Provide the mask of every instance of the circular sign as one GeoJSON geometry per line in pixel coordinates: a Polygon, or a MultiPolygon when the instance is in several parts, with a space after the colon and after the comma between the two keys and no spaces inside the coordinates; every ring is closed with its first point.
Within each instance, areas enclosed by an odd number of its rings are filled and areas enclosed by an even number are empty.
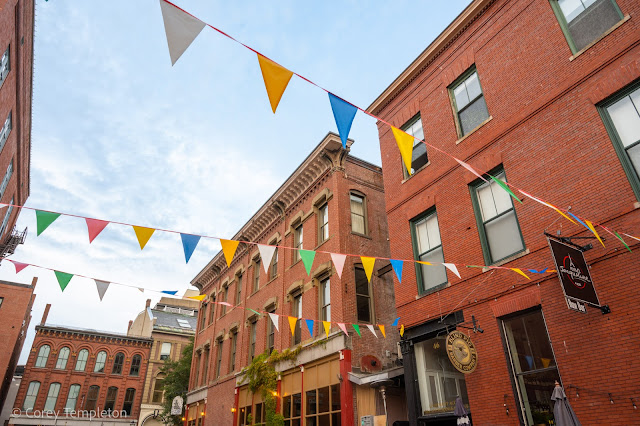
{"type": "Polygon", "coordinates": [[[448,356],[453,366],[459,371],[466,374],[473,372],[477,365],[477,353],[474,344],[468,336],[459,331],[453,331],[447,336],[446,343],[446,347],[448,356]]]}

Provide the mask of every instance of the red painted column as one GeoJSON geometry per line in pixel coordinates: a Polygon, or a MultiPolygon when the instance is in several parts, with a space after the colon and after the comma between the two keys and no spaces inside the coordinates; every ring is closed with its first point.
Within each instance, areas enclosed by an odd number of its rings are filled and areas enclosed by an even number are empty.
{"type": "Polygon", "coordinates": [[[183,419],[183,426],[187,426],[188,424],[188,415],[189,405],[187,404],[185,404],[185,411],[183,419]]]}
{"type": "Polygon", "coordinates": [[[239,390],[236,386],[235,391],[234,405],[233,414],[233,424],[234,426],[238,424],[238,415],[239,395],[239,390]]]}
{"type": "Polygon", "coordinates": [[[348,378],[348,373],[352,371],[351,356],[351,350],[345,350],[347,349],[341,351],[340,368],[340,373],[342,380],[340,385],[341,399],[341,424],[344,426],[353,426],[354,411],[353,400],[353,392],[352,385],[348,378]]]}
{"type": "Polygon", "coordinates": [[[277,383],[277,387],[276,392],[277,392],[276,403],[276,413],[280,414],[281,412],[281,401],[282,397],[281,390],[281,379],[278,379],[277,383]]]}

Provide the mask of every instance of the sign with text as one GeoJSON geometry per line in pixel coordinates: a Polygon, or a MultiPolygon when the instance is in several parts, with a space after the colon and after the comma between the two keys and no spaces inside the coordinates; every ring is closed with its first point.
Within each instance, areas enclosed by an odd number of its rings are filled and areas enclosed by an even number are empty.
{"type": "Polygon", "coordinates": [[[582,313],[586,313],[587,312],[586,308],[586,304],[582,303],[581,302],[567,297],[566,300],[568,308],[582,313]]]}
{"type": "Polygon", "coordinates": [[[548,240],[565,297],[599,307],[600,303],[591,278],[588,266],[584,258],[583,252],[576,248],[552,239],[548,240]]]}
{"type": "Polygon", "coordinates": [[[171,415],[180,415],[182,414],[183,404],[183,399],[181,396],[177,396],[173,399],[171,409],[171,415]]]}

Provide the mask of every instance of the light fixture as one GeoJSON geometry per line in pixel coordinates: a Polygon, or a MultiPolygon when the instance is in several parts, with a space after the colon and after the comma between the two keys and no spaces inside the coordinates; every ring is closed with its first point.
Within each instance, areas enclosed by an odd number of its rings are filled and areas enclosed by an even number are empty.
{"type": "Polygon", "coordinates": [[[203,411],[199,414],[201,414],[201,416],[205,416],[205,412],[203,411]]]}
{"type": "Polygon", "coordinates": [[[236,412],[236,408],[234,407],[232,407],[231,410],[231,412],[235,413],[236,412]]]}

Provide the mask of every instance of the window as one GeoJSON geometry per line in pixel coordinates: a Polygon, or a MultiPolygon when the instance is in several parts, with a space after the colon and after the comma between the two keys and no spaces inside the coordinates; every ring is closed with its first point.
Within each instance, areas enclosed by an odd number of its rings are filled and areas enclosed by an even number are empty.
{"type": "Polygon", "coordinates": [[[23,405],[22,410],[26,411],[33,410],[39,390],[40,382],[36,381],[29,382],[29,384],[23,405]]]}
{"type": "MultiPolygon", "coordinates": [[[[209,325],[212,324],[215,317],[215,308],[216,304],[214,303],[210,303],[209,310],[209,325]]],[[[215,302],[216,298],[215,295],[213,295],[211,296],[212,302],[215,302]]]]}
{"type": "MultiPolygon", "coordinates": [[[[269,317],[269,320],[267,320],[267,350],[270,355],[273,351],[275,347],[275,328],[272,320],[269,317]]],[[[268,313],[275,313],[275,308],[273,308],[268,311],[268,313]]]]}
{"type": "Polygon", "coordinates": [[[170,358],[172,344],[169,342],[163,342],[161,346],[160,357],[161,360],[166,360],[170,358]]]}
{"type": "Polygon", "coordinates": [[[220,377],[221,371],[222,358],[223,350],[223,339],[219,339],[217,343],[217,347],[216,368],[216,378],[220,377]]]}
{"type": "Polygon", "coordinates": [[[178,324],[181,328],[191,328],[190,322],[184,319],[178,319],[176,320],[178,324]]]}
{"type": "Polygon", "coordinates": [[[556,380],[561,383],[557,368],[553,351],[549,339],[542,312],[538,310],[518,315],[502,321],[503,329],[506,338],[509,355],[511,359],[510,365],[517,384],[521,409],[527,419],[526,424],[535,424],[539,423],[552,424],[554,419],[552,406],[550,398],[556,380]]]}
{"type": "Polygon", "coordinates": [[[242,294],[241,296],[242,290],[242,279],[243,275],[244,274],[240,273],[236,276],[236,299],[235,304],[238,305],[242,302],[242,294]]]}
{"type": "MultiPolygon", "coordinates": [[[[473,186],[471,192],[483,250],[487,264],[493,264],[525,249],[524,243],[515,211],[510,195],[496,183],[491,180],[487,182],[480,181],[473,186]]],[[[506,177],[503,170],[497,172],[492,174],[497,178],[506,183],[506,177]]]]}
{"type": "Polygon", "coordinates": [[[355,271],[356,291],[356,305],[358,322],[371,323],[373,322],[370,285],[363,267],[359,265],[354,266],[355,271]]]}
{"type": "Polygon", "coordinates": [[[14,204],[14,199],[12,198],[6,212],[1,225],[0,226],[0,235],[1,237],[6,229],[6,228],[14,207],[13,202],[14,204]]]}
{"type": "Polygon", "coordinates": [[[89,353],[87,349],[83,349],[79,351],[75,367],[75,371],[84,371],[85,369],[89,353]]]}
{"type": "Polygon", "coordinates": [[[134,376],[138,376],[140,371],[141,360],[141,356],[139,355],[134,355],[132,359],[129,375],[134,376]]]}
{"type": "Polygon", "coordinates": [[[340,384],[333,385],[305,391],[306,403],[305,407],[306,425],[340,425],[341,408],[340,397],[340,384]]]}
{"type": "Polygon", "coordinates": [[[489,118],[489,114],[480,83],[475,67],[473,67],[463,74],[450,88],[450,93],[453,101],[459,137],[465,136],[472,131],[489,118]]]}
{"type": "Polygon", "coordinates": [[[294,248],[297,250],[294,250],[294,262],[301,260],[300,251],[298,250],[303,249],[303,228],[302,224],[299,224],[298,226],[294,228],[294,248]]]}
{"type": "Polygon", "coordinates": [[[320,294],[320,320],[330,322],[331,320],[331,307],[330,284],[330,278],[326,278],[320,282],[320,288],[319,286],[320,294]]]}
{"type": "Polygon", "coordinates": [[[367,220],[366,211],[365,196],[352,192],[350,194],[351,222],[352,232],[363,235],[367,235],[367,220]]]}
{"type": "Polygon", "coordinates": [[[132,412],[132,408],[135,395],[135,389],[133,388],[128,388],[125,393],[125,396],[122,411],[126,412],[127,416],[131,415],[132,412]]]}
{"type": "MultiPolygon", "coordinates": [[[[302,397],[301,393],[297,393],[292,395],[286,396],[282,398],[283,409],[283,416],[285,420],[285,425],[301,425],[302,423],[301,412],[302,414],[302,397]]],[[[313,423],[306,423],[309,424],[315,424],[313,423]]]]}
{"type": "Polygon", "coordinates": [[[201,385],[201,379],[199,375],[200,373],[200,366],[202,357],[202,353],[201,352],[197,352],[195,359],[195,368],[194,381],[197,387],[201,385]]]}
{"type": "Polygon", "coordinates": [[[1,308],[4,298],[4,297],[0,297],[0,306],[1,308]]]}
{"type": "MultiPolygon", "coordinates": [[[[413,136],[414,138],[411,163],[411,175],[427,164],[428,160],[426,146],[422,141],[424,138],[422,123],[420,114],[418,114],[403,126],[402,126],[401,130],[413,136]]],[[[403,175],[406,180],[410,176],[403,161],[402,162],[403,175]]]]}
{"type": "Polygon", "coordinates": [[[617,94],[611,99],[598,107],[617,154],[635,192],[637,198],[640,199],[640,81],[636,83],[617,94]]]}
{"type": "MultiPolygon", "coordinates": [[[[223,302],[227,302],[228,292],[228,286],[226,285],[224,285],[222,291],[223,295],[222,299],[223,302]]],[[[226,305],[221,305],[220,313],[220,317],[224,316],[226,313],[226,305]]]]}
{"type": "Polygon", "coordinates": [[[256,258],[253,263],[253,293],[257,292],[259,290],[260,268],[261,260],[258,258],[256,258]]]}
{"type": "Polygon", "coordinates": [[[38,367],[45,368],[47,363],[48,358],[50,351],[50,346],[48,345],[44,345],[40,347],[35,364],[35,367],[38,367]]]}
{"type": "Polygon", "coordinates": [[[329,234],[328,211],[328,204],[326,203],[320,207],[319,206],[318,213],[318,240],[319,244],[325,241],[329,238],[329,234]]]}
{"type": "Polygon", "coordinates": [[[162,374],[160,374],[156,377],[153,389],[152,402],[155,403],[161,403],[163,402],[164,394],[164,388],[163,390],[164,382],[164,377],[166,377],[162,374]]]}
{"type": "Polygon", "coordinates": [[[123,367],[124,361],[124,355],[122,352],[118,352],[120,353],[117,353],[114,359],[114,361],[112,369],[112,374],[116,374],[118,375],[122,374],[123,367]]]}
{"type": "Polygon", "coordinates": [[[81,388],[79,384],[72,384],[69,389],[64,409],[66,411],[74,411],[76,408],[77,401],[79,394],[81,388]]]}
{"type": "Polygon", "coordinates": [[[2,150],[7,140],[12,129],[12,112],[10,111],[3,125],[0,129],[0,151],[2,150]]]}
{"type": "Polygon", "coordinates": [[[103,373],[106,362],[107,355],[105,351],[102,351],[97,354],[96,358],[96,362],[94,368],[94,372],[96,372],[103,373]]]}
{"type": "Polygon", "coordinates": [[[96,411],[97,402],[99,394],[99,391],[100,387],[96,385],[90,386],[87,396],[87,397],[85,405],[85,410],[89,411],[92,410],[96,411]]]}
{"type": "Polygon", "coordinates": [[[3,196],[6,190],[13,172],[13,158],[7,168],[4,178],[0,184],[0,198],[3,196]]]}
{"type": "Polygon", "coordinates": [[[206,311],[205,309],[201,309],[200,312],[200,331],[204,329],[205,328],[206,320],[206,311]]]}
{"type": "Polygon", "coordinates": [[[623,14],[614,0],[551,0],[551,5],[564,33],[568,43],[573,53],[577,53],[595,41],[623,18],[623,14]]]}
{"type": "Polygon", "coordinates": [[[231,334],[231,345],[230,362],[230,366],[229,371],[231,372],[235,371],[236,354],[237,346],[237,342],[238,332],[234,330],[231,334]]]}
{"type": "Polygon", "coordinates": [[[7,47],[7,48],[0,59],[0,86],[1,88],[10,70],[10,46],[7,47]]]}
{"type": "MultiPolygon", "coordinates": [[[[411,222],[411,228],[414,258],[419,261],[440,263],[444,262],[443,252],[441,242],[437,215],[435,211],[432,211],[412,221],[411,222]]],[[[420,294],[435,288],[447,282],[447,277],[445,267],[441,265],[426,265],[416,263],[417,282],[420,294]]]]}
{"type": "Polygon", "coordinates": [[[66,367],[70,352],[70,349],[67,347],[62,347],[64,348],[60,349],[56,363],[56,369],[65,369],[66,367]]]}
{"type": "Polygon", "coordinates": [[[269,271],[269,280],[273,279],[277,276],[278,272],[277,268],[278,264],[278,248],[276,248],[273,255],[269,271]]]}
{"type": "Polygon", "coordinates": [[[113,411],[115,408],[115,403],[117,398],[118,388],[116,387],[109,387],[107,392],[105,404],[103,409],[109,411],[113,411]]]}
{"type": "MultiPolygon", "coordinates": [[[[299,294],[293,297],[292,315],[299,319],[302,318],[302,294],[299,294]]],[[[293,344],[299,344],[301,341],[302,320],[298,320],[296,323],[295,328],[293,339],[293,344]]]]}
{"type": "Polygon", "coordinates": [[[254,359],[255,355],[256,337],[256,325],[257,327],[256,321],[254,321],[250,323],[250,329],[249,350],[249,362],[250,362],[254,359]]]}
{"type": "Polygon", "coordinates": [[[205,348],[204,353],[204,365],[202,379],[202,383],[206,385],[208,382],[208,371],[210,359],[210,347],[208,344],[205,348]]]}

